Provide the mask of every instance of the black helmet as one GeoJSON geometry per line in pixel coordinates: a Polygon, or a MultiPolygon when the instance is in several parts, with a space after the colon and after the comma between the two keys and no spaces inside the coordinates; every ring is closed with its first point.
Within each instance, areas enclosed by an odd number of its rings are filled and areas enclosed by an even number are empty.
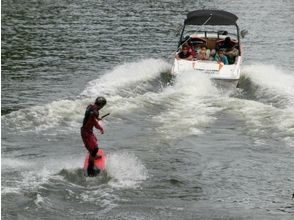
{"type": "Polygon", "coordinates": [[[100,96],[96,98],[95,103],[97,106],[101,107],[105,106],[107,102],[105,98],[100,96]]]}

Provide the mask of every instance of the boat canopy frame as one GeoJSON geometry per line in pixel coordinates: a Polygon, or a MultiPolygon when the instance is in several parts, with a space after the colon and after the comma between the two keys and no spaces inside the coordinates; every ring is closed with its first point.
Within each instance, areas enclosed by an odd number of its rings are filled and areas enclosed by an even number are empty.
{"type": "Polygon", "coordinates": [[[196,11],[192,11],[187,14],[187,17],[184,22],[185,25],[204,25],[202,24],[209,25],[236,25],[236,21],[239,20],[237,16],[229,12],[221,10],[194,10],[196,11]]]}
{"type": "Polygon", "coordinates": [[[188,25],[202,26],[206,25],[217,26],[226,26],[232,25],[230,26],[235,26],[237,31],[238,44],[240,47],[240,37],[239,28],[237,24],[238,17],[232,13],[226,11],[220,10],[194,10],[196,11],[192,11],[187,14],[187,18],[185,19],[180,38],[179,45],[180,46],[183,39],[183,35],[185,30],[185,27],[188,25]]]}

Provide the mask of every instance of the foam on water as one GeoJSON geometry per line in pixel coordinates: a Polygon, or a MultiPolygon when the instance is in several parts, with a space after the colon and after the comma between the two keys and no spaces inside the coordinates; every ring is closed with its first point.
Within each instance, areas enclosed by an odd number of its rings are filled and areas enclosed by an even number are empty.
{"type": "Polygon", "coordinates": [[[81,95],[82,99],[70,100],[61,100],[52,102],[45,105],[32,107],[18,110],[6,115],[2,116],[3,127],[13,130],[22,131],[28,130],[31,131],[40,131],[55,127],[69,128],[72,127],[76,128],[80,126],[84,112],[85,106],[93,102],[93,98],[99,95],[105,95],[109,103],[103,110],[105,111],[111,111],[114,115],[118,112],[122,113],[140,107],[140,101],[138,104],[138,97],[140,100],[141,94],[136,92],[131,86],[142,87],[147,86],[146,81],[159,77],[160,73],[169,70],[169,64],[161,60],[149,59],[132,63],[128,63],[118,66],[98,79],[91,81],[81,95]],[[120,88],[128,92],[126,96],[121,95],[120,88]],[[141,81],[142,85],[138,85],[141,81]]]}
{"type": "Polygon", "coordinates": [[[3,126],[8,129],[22,131],[27,130],[40,131],[45,130],[49,128],[62,126],[67,127],[74,127],[78,126],[78,121],[80,121],[82,117],[83,107],[84,109],[85,100],[78,100],[74,101],[68,100],[62,100],[58,101],[55,101],[42,106],[34,106],[30,108],[22,109],[3,116],[2,117],[3,126]]]}
{"type": "Polygon", "coordinates": [[[80,200],[82,200],[84,202],[89,202],[96,205],[102,209],[102,210],[98,212],[101,214],[109,212],[112,209],[117,206],[116,202],[118,199],[118,197],[117,196],[113,194],[113,192],[111,188],[104,188],[102,189],[98,187],[98,189],[94,189],[86,190],[80,194],[80,200]]]}
{"type": "Polygon", "coordinates": [[[6,158],[3,158],[1,163],[3,171],[1,172],[12,172],[15,174],[11,176],[11,179],[9,179],[3,180],[2,190],[2,194],[13,193],[19,193],[23,190],[29,190],[45,182],[48,178],[48,170],[46,169],[36,172],[33,168],[35,164],[35,163],[31,161],[27,161],[13,158],[13,159],[5,157],[6,158]]]}
{"type": "Polygon", "coordinates": [[[164,110],[153,116],[153,120],[160,123],[157,131],[170,139],[192,135],[197,135],[203,133],[203,128],[210,124],[217,118],[216,114],[229,106],[236,111],[242,114],[252,129],[259,129],[272,123],[278,129],[278,133],[284,136],[285,140],[292,142],[294,122],[294,77],[283,70],[271,65],[256,64],[245,66],[242,73],[252,81],[258,87],[254,93],[258,100],[235,99],[223,93],[214,86],[207,76],[197,75],[193,72],[187,72],[177,75],[173,85],[164,88],[160,91],[153,91],[152,88],[142,92],[137,92],[131,87],[135,85],[141,88],[151,86],[147,81],[156,79],[160,73],[169,69],[169,64],[161,60],[149,59],[120,65],[97,79],[90,82],[81,95],[82,99],[55,101],[42,106],[35,106],[13,112],[2,117],[2,128],[10,130],[23,131],[42,131],[50,128],[67,129],[76,129],[80,126],[86,105],[92,102],[94,97],[98,94],[106,94],[109,104],[102,111],[110,112],[114,118],[138,109],[144,109],[149,104],[160,105],[164,110]],[[121,89],[125,90],[123,95],[121,89]]]}
{"type": "Polygon", "coordinates": [[[131,153],[124,152],[122,153],[113,153],[108,155],[107,158],[107,164],[106,166],[107,174],[112,178],[109,183],[111,186],[120,188],[121,187],[125,187],[130,188],[136,187],[140,184],[139,183],[147,179],[148,177],[147,169],[145,167],[142,163],[135,155],[131,153]]]}
{"type": "Polygon", "coordinates": [[[271,101],[278,101],[283,100],[285,105],[289,107],[294,106],[294,78],[293,73],[288,72],[277,67],[273,65],[255,64],[249,65],[244,67],[243,71],[242,71],[244,75],[250,78],[254,84],[258,85],[259,87],[256,92],[256,94],[260,99],[263,98],[269,99],[271,101]]]}
{"type": "Polygon", "coordinates": [[[215,118],[214,114],[222,109],[214,104],[213,100],[219,98],[220,93],[207,76],[203,75],[197,75],[193,72],[186,72],[177,76],[176,80],[174,85],[165,89],[161,95],[161,102],[168,108],[160,114],[153,118],[162,124],[157,130],[169,138],[177,138],[192,135],[197,135],[202,133],[201,127],[204,127],[211,123],[215,118]]]}
{"type": "MultiPolygon", "coordinates": [[[[74,186],[83,187],[86,180],[81,180],[84,178],[82,174],[83,173],[78,171],[81,170],[83,164],[81,160],[82,156],[78,158],[70,158],[66,159],[62,158],[57,158],[46,160],[46,162],[37,161],[30,162],[20,161],[16,160],[15,164],[13,159],[6,158],[4,167],[12,169],[16,169],[15,178],[16,179],[4,181],[2,187],[2,194],[28,192],[37,190],[44,184],[51,180],[61,180],[63,175],[60,171],[63,170],[74,173],[74,180],[64,179],[67,183],[74,186]],[[62,174],[58,175],[55,174],[62,174]]],[[[138,187],[140,183],[148,178],[147,170],[140,160],[132,153],[122,152],[124,153],[113,153],[107,155],[107,164],[106,168],[107,176],[111,177],[110,181],[104,181],[100,184],[107,184],[110,186],[117,188],[125,187],[129,188],[132,187],[138,187]]],[[[88,180],[90,185],[97,187],[97,180],[90,178],[88,180]],[[95,183],[91,184],[92,179],[95,183]]],[[[84,192],[85,201],[91,200],[93,196],[89,196],[87,192],[84,192]]]]}
{"type": "Polygon", "coordinates": [[[237,99],[233,98],[223,100],[223,104],[231,107],[234,112],[241,113],[240,118],[244,120],[250,130],[249,133],[262,136],[271,134],[272,137],[282,139],[291,146],[294,146],[294,77],[286,72],[274,66],[270,65],[254,64],[256,65],[244,66],[244,72],[245,76],[250,78],[250,79],[257,87],[254,93],[256,100],[237,99]]]}
{"type": "Polygon", "coordinates": [[[2,172],[6,172],[9,168],[9,170],[12,169],[17,169],[19,168],[31,166],[32,163],[30,161],[18,159],[16,158],[13,159],[5,157],[2,157],[1,160],[1,164],[2,172]]]}
{"type": "Polygon", "coordinates": [[[269,136],[275,139],[282,139],[291,146],[294,146],[294,112],[292,108],[280,109],[275,107],[271,105],[269,105],[252,100],[236,99],[231,98],[223,101],[223,104],[230,106],[230,111],[235,114],[238,114],[235,116],[244,121],[247,126],[249,134],[254,136],[257,138],[265,138],[269,136]]]}
{"type": "Polygon", "coordinates": [[[9,170],[13,169],[16,171],[13,171],[15,176],[10,176],[16,179],[12,181],[8,180],[2,185],[2,194],[11,193],[11,192],[18,193],[24,191],[30,191],[34,190],[39,187],[43,184],[48,182],[49,179],[54,177],[61,169],[73,170],[82,167],[82,162],[81,158],[70,158],[66,160],[63,158],[58,159],[56,158],[47,159],[46,161],[41,161],[37,160],[31,161],[27,161],[16,159],[5,158],[3,162],[3,166],[5,170],[9,169],[9,170]]]}
{"type": "Polygon", "coordinates": [[[51,204],[51,203],[47,201],[43,196],[38,193],[36,196],[36,200],[35,198],[34,202],[37,207],[46,206],[50,206],[51,204]]]}
{"type": "Polygon", "coordinates": [[[42,169],[38,171],[28,170],[22,170],[20,174],[21,175],[16,176],[11,180],[4,181],[5,184],[2,185],[2,195],[4,195],[10,193],[18,193],[27,192],[35,190],[41,186],[43,184],[47,182],[52,175],[53,173],[49,169],[43,168],[42,169]]]}
{"type": "Polygon", "coordinates": [[[136,62],[123,64],[116,67],[110,72],[95,80],[91,81],[87,87],[81,94],[90,97],[95,97],[98,95],[96,94],[111,96],[118,93],[119,89],[123,89],[127,88],[132,85],[154,79],[154,78],[158,77],[160,73],[166,71],[170,69],[170,65],[162,60],[150,59],[143,60],[136,62]]]}

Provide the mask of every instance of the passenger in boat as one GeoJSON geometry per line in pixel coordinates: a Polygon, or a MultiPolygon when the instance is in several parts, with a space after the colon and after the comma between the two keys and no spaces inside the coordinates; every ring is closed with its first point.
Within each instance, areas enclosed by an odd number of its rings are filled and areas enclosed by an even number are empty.
{"type": "Polygon", "coordinates": [[[224,65],[228,65],[229,63],[227,58],[225,54],[224,55],[224,51],[223,49],[219,49],[217,53],[215,55],[214,61],[215,59],[215,61],[224,63],[224,65]]]}
{"type": "Polygon", "coordinates": [[[190,54],[191,52],[191,54],[193,57],[194,58],[192,59],[197,58],[197,52],[194,48],[192,45],[191,48],[190,46],[188,50],[190,54]]]}
{"type": "Polygon", "coordinates": [[[196,53],[193,47],[193,45],[191,41],[191,37],[190,36],[186,36],[183,40],[182,42],[182,46],[186,45],[187,47],[188,45],[188,49],[189,53],[191,53],[194,59],[195,57],[196,59],[196,53]]]}
{"type": "Polygon", "coordinates": [[[232,41],[230,37],[226,37],[224,41],[222,41],[218,44],[218,48],[216,49],[225,49],[232,48],[235,44],[236,43],[232,41]]]}
{"type": "Polygon", "coordinates": [[[230,64],[233,64],[235,62],[235,58],[239,55],[239,51],[236,47],[236,46],[235,42],[232,41],[230,37],[226,37],[224,41],[224,42],[219,45],[218,44],[219,49],[224,49],[224,53],[227,57],[230,64]]]}
{"type": "Polygon", "coordinates": [[[201,49],[199,44],[194,44],[196,45],[192,45],[192,54],[195,60],[196,58],[197,60],[199,53],[200,49],[201,49]]]}
{"type": "Polygon", "coordinates": [[[216,50],[214,49],[213,48],[210,52],[209,56],[209,60],[212,61],[213,61],[216,53],[216,50]]]}
{"type": "Polygon", "coordinates": [[[187,44],[183,44],[188,46],[188,52],[192,54],[190,55],[194,56],[192,57],[195,58],[197,57],[197,51],[195,50],[191,41],[191,38],[189,38],[189,40],[187,42],[187,44]]]}
{"type": "Polygon", "coordinates": [[[192,52],[191,51],[188,45],[184,44],[186,45],[183,45],[181,50],[180,52],[176,54],[176,59],[183,59],[192,60],[193,58],[192,52]]]}
{"type": "Polygon", "coordinates": [[[208,50],[206,45],[202,45],[198,54],[198,55],[197,59],[202,60],[208,60],[209,58],[210,52],[209,48],[208,50]]]}

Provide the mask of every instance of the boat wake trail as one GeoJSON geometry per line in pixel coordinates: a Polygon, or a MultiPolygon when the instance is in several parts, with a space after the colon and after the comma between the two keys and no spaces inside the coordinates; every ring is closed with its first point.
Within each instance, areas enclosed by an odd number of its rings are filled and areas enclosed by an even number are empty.
{"type": "Polygon", "coordinates": [[[270,136],[274,139],[283,140],[291,146],[294,146],[294,76],[273,66],[267,66],[259,64],[255,65],[247,66],[244,69],[244,75],[240,83],[241,92],[234,96],[238,99],[230,99],[227,104],[232,105],[232,111],[241,115],[249,129],[249,134],[256,136],[263,137],[270,136]]]}
{"type": "Polygon", "coordinates": [[[158,102],[165,108],[160,114],[156,115],[153,119],[161,124],[157,129],[157,131],[167,138],[177,138],[192,135],[198,135],[202,133],[202,128],[204,128],[215,120],[215,114],[223,109],[221,106],[214,105],[215,101],[221,94],[208,78],[206,76],[200,75],[196,77],[194,72],[185,72],[177,76],[173,86],[166,88],[159,96],[158,102]]]}
{"type": "MultiPolygon", "coordinates": [[[[124,64],[119,66],[88,84],[83,92],[74,100],[59,100],[43,105],[18,110],[2,116],[2,130],[6,138],[3,142],[2,154],[4,163],[6,179],[2,184],[2,195],[8,196],[12,193],[18,195],[29,194],[33,201],[32,207],[52,208],[54,210],[59,210],[57,203],[46,195],[47,190],[54,192],[54,197],[59,198],[60,194],[70,200],[75,200],[93,204],[97,210],[96,204],[98,200],[102,210],[107,210],[115,204],[111,191],[115,188],[125,187],[129,188],[136,187],[143,181],[148,178],[147,170],[137,157],[133,154],[124,153],[120,154],[110,154],[106,172],[97,178],[87,179],[83,176],[81,168],[83,155],[79,155],[84,148],[79,137],[79,131],[86,106],[98,95],[106,95],[109,104],[104,112],[111,112],[113,122],[120,121],[120,116],[129,115],[133,110],[140,109],[149,96],[156,96],[168,81],[166,74],[170,68],[169,64],[161,60],[150,59],[137,62],[124,64]],[[9,140],[18,136],[17,142],[9,140]],[[28,142],[24,141],[23,137],[32,140],[28,142]],[[67,156],[70,151],[72,156],[67,156]]],[[[107,124],[108,117],[105,121],[107,124]]]]}
{"type": "MultiPolygon", "coordinates": [[[[2,116],[2,131],[5,137],[2,141],[2,171],[5,178],[2,183],[2,195],[6,198],[13,194],[22,201],[25,194],[28,201],[23,209],[27,207],[47,210],[62,215],[65,209],[71,208],[69,201],[84,205],[76,207],[77,216],[84,218],[86,214],[83,208],[85,205],[94,212],[107,212],[119,204],[121,189],[133,189],[143,185],[153,173],[152,167],[148,166],[148,173],[143,161],[138,158],[139,154],[118,151],[118,149],[130,149],[134,152],[139,144],[143,152],[156,148],[155,160],[171,161],[167,155],[167,147],[173,151],[172,144],[185,140],[193,142],[187,152],[193,152],[198,137],[203,138],[216,127],[220,133],[222,144],[230,143],[229,136],[221,136],[227,132],[231,134],[236,130],[255,141],[254,147],[271,143],[271,146],[294,146],[294,77],[279,69],[262,65],[245,66],[239,90],[235,93],[227,93],[216,87],[206,75],[195,75],[195,72],[185,72],[171,79],[168,75],[169,64],[161,60],[149,59],[137,62],[123,64],[87,84],[83,92],[74,100],[61,100],[38,106],[18,110],[2,116]],[[105,95],[109,103],[101,113],[111,112],[111,117],[105,119],[105,124],[112,123],[107,134],[103,137],[101,146],[106,146],[107,157],[106,172],[97,178],[87,178],[83,176],[81,155],[82,143],[78,134],[85,108],[98,95],[105,95]],[[162,147],[164,154],[158,154],[158,146],[162,147]],[[64,204],[60,206],[60,197],[64,204]]],[[[172,184],[183,186],[183,182],[171,179],[172,184]]],[[[205,139],[209,144],[214,145],[214,139],[205,139]]],[[[188,155],[184,150],[183,154],[188,162],[188,155]]],[[[250,162],[247,169],[251,171],[252,167],[250,162]]],[[[217,163],[211,170],[221,166],[217,163]]],[[[239,145],[239,136],[235,137],[239,145]]],[[[226,172],[222,169],[219,173],[226,172]]]]}
{"type": "Polygon", "coordinates": [[[177,75],[173,82],[167,75],[171,65],[161,60],[155,59],[148,59],[130,63],[122,64],[89,83],[81,94],[74,100],[60,100],[41,106],[34,106],[30,108],[22,109],[2,116],[2,127],[7,132],[31,131],[36,132],[48,130],[68,133],[68,130],[76,131],[80,127],[85,106],[92,101],[99,94],[107,97],[109,105],[106,106],[105,111],[111,112],[113,120],[118,120],[130,117],[133,112],[151,115],[151,120],[158,125],[155,130],[165,138],[177,138],[192,135],[199,135],[218,118],[218,113],[224,112],[236,114],[238,118],[243,119],[248,126],[249,134],[258,131],[268,133],[274,126],[274,137],[280,136],[288,142],[293,143],[294,111],[294,77],[284,71],[272,66],[257,64],[244,67],[243,75],[239,84],[240,88],[239,92],[232,94],[227,94],[216,88],[206,76],[197,75],[193,72],[187,72],[177,75]]]}
{"type": "Polygon", "coordinates": [[[115,118],[116,113],[128,112],[133,109],[139,108],[141,103],[138,103],[138,99],[147,92],[155,93],[161,89],[166,80],[161,80],[163,74],[168,72],[170,68],[169,64],[161,60],[151,59],[120,65],[111,71],[106,73],[101,77],[90,82],[82,93],[74,100],[61,100],[52,102],[45,105],[32,107],[18,110],[2,116],[2,125],[5,130],[15,131],[43,131],[52,128],[56,128],[61,130],[70,129],[75,129],[80,126],[84,112],[84,108],[98,95],[106,96],[109,103],[110,103],[107,107],[115,118]]]}
{"type": "Polygon", "coordinates": [[[120,65],[116,67],[110,72],[95,80],[91,81],[87,87],[82,93],[81,95],[92,98],[97,96],[97,94],[109,97],[120,95],[124,92],[126,96],[138,91],[147,90],[151,87],[150,82],[151,81],[159,77],[160,73],[163,72],[169,71],[170,65],[165,62],[161,60],[152,59],[144,60],[132,63],[128,63],[120,65]]]}
{"type": "Polygon", "coordinates": [[[243,91],[244,98],[250,99],[267,104],[271,104],[278,108],[283,108],[293,106],[294,102],[294,76],[281,70],[274,66],[269,66],[258,64],[260,65],[255,65],[245,66],[243,73],[243,77],[240,83],[240,87],[243,91]]]}

